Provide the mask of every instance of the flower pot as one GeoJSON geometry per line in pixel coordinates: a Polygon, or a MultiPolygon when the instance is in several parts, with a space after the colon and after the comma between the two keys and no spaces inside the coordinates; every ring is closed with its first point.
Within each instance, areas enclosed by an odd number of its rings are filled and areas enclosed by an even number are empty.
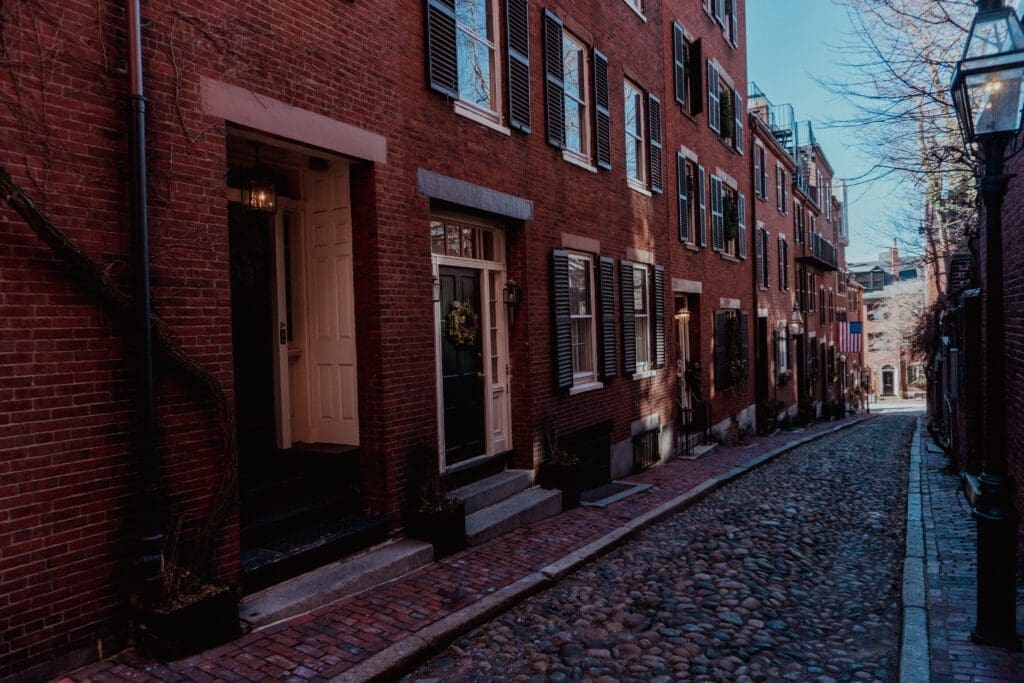
{"type": "Polygon", "coordinates": [[[582,487],[582,479],[578,465],[543,462],[538,469],[537,482],[542,488],[560,490],[562,494],[562,510],[568,510],[579,506],[582,487]]]}
{"type": "Polygon", "coordinates": [[[207,586],[199,595],[184,597],[170,605],[153,607],[139,612],[136,627],[136,649],[144,655],[163,661],[177,660],[230,641],[241,635],[238,614],[238,601],[233,590],[223,586],[207,586]]]}
{"type": "Polygon", "coordinates": [[[432,512],[418,511],[413,514],[406,526],[406,533],[411,537],[431,543],[434,549],[434,559],[437,560],[466,548],[465,518],[465,507],[463,502],[459,501],[452,509],[432,512]]]}

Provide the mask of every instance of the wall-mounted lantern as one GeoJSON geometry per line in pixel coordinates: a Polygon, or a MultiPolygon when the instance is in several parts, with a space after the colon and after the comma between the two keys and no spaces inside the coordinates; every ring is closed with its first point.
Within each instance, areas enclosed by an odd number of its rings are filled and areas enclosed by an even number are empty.
{"type": "Polygon", "coordinates": [[[243,184],[242,191],[242,202],[247,209],[255,212],[272,214],[276,212],[276,179],[270,170],[260,164],[259,155],[259,145],[256,145],[256,164],[248,170],[246,180],[243,184]]]}

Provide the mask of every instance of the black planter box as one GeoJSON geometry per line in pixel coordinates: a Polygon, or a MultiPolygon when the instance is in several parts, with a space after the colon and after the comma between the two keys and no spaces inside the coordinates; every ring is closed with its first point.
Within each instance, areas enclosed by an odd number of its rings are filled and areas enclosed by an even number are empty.
{"type": "Polygon", "coordinates": [[[143,655],[163,661],[173,661],[228,642],[241,635],[238,614],[238,601],[233,591],[225,586],[192,602],[168,610],[158,609],[144,610],[138,616],[136,632],[136,649],[143,655]]]}
{"type": "Polygon", "coordinates": [[[458,505],[453,510],[441,512],[416,512],[412,514],[406,525],[406,533],[412,538],[426,541],[432,543],[434,550],[434,559],[437,560],[466,548],[465,518],[465,507],[463,502],[459,501],[458,505]]]}
{"type": "Polygon", "coordinates": [[[562,494],[562,511],[578,507],[580,503],[580,496],[584,483],[581,479],[580,467],[574,465],[570,465],[542,462],[539,467],[537,477],[537,483],[544,489],[559,489],[562,494]]]}

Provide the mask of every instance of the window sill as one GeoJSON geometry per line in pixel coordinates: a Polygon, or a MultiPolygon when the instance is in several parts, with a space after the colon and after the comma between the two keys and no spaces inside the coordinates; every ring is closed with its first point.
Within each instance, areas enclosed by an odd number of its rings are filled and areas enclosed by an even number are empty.
{"type": "Polygon", "coordinates": [[[631,10],[645,23],[647,22],[647,19],[640,9],[639,9],[626,0],[623,0],[627,7],[631,10]]]}
{"type": "Polygon", "coordinates": [[[507,136],[511,136],[511,130],[488,116],[486,112],[457,100],[453,102],[453,111],[457,114],[486,127],[507,136]]]}
{"type": "Polygon", "coordinates": [[[740,259],[737,257],[727,253],[723,252],[719,252],[719,254],[723,260],[734,263],[739,263],[740,259]]]}
{"type": "Polygon", "coordinates": [[[627,186],[631,189],[643,195],[648,197],[652,197],[653,195],[645,186],[645,185],[636,180],[631,178],[627,178],[627,186]]]}
{"type": "Polygon", "coordinates": [[[653,377],[657,374],[657,371],[653,369],[638,371],[632,375],[633,380],[638,380],[647,379],[653,377]]]}
{"type": "Polygon", "coordinates": [[[695,252],[699,252],[701,248],[692,242],[684,242],[684,247],[688,250],[695,252]]]}
{"type": "Polygon", "coordinates": [[[604,388],[604,383],[599,381],[589,381],[579,385],[574,384],[569,391],[569,395],[571,396],[604,388]]]}
{"type": "Polygon", "coordinates": [[[597,167],[592,165],[582,157],[573,152],[567,150],[563,150],[562,153],[563,160],[590,172],[596,174],[598,171],[597,167]]]}

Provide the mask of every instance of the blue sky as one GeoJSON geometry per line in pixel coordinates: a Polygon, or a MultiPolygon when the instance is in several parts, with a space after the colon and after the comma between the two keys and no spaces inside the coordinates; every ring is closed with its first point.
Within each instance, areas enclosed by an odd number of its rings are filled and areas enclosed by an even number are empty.
{"type": "MultiPolygon", "coordinates": [[[[845,9],[828,0],[747,0],[748,78],[759,86],[774,104],[792,103],[798,120],[812,120],[817,138],[839,178],[860,176],[872,166],[872,160],[857,150],[856,131],[846,128],[829,128],[826,121],[850,117],[851,111],[848,104],[825,90],[815,80],[815,76],[830,80],[844,80],[846,73],[830,46],[847,42],[852,28],[845,9]]],[[[892,242],[892,233],[889,218],[896,208],[891,181],[851,187],[849,191],[851,242],[846,251],[849,261],[873,259],[892,242]]]]}

